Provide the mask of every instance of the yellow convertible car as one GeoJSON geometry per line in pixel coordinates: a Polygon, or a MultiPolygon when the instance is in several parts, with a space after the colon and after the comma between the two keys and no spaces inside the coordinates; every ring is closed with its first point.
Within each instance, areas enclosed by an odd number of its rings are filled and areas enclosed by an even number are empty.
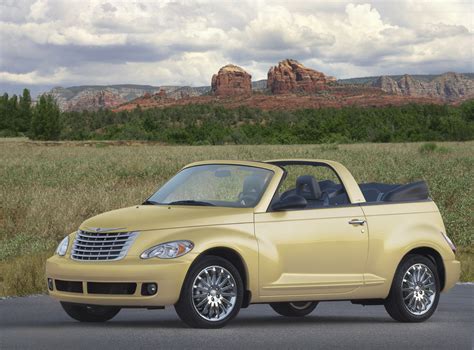
{"type": "Polygon", "coordinates": [[[344,300],[363,305],[384,305],[391,317],[401,322],[420,322],[428,319],[436,310],[441,292],[449,290],[459,278],[460,264],[455,258],[455,247],[448,237],[437,206],[429,197],[427,185],[423,181],[407,184],[357,183],[345,167],[335,161],[290,159],[261,162],[249,161],[205,161],[187,165],[142,204],[101,214],[83,222],[78,231],[70,234],[60,243],[55,254],[47,261],[46,272],[49,294],[60,301],[67,314],[77,320],[87,322],[108,321],[123,308],[138,308],[159,309],[173,304],[180,318],[191,327],[212,328],[222,327],[236,316],[240,309],[255,303],[267,303],[279,314],[285,316],[304,316],[312,312],[321,300],[344,300]]]}

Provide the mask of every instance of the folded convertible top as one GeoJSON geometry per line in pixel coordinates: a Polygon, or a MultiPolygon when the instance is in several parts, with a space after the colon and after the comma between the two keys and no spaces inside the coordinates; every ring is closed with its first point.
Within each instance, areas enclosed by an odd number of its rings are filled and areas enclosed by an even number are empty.
{"type": "Polygon", "coordinates": [[[429,193],[428,187],[425,181],[419,181],[408,184],[400,186],[386,193],[382,196],[381,200],[387,202],[396,202],[411,201],[424,200],[428,199],[429,193]]]}
{"type": "Polygon", "coordinates": [[[367,202],[402,202],[424,200],[429,199],[429,190],[425,181],[419,181],[403,185],[391,184],[373,183],[361,184],[359,185],[364,195],[367,202]]]}

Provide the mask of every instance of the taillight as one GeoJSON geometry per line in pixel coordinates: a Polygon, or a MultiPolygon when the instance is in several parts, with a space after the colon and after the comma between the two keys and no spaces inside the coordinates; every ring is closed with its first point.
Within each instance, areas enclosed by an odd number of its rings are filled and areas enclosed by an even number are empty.
{"type": "Polygon", "coordinates": [[[441,233],[448,244],[453,252],[456,253],[457,248],[456,247],[449,237],[448,237],[446,233],[442,232],[441,233]]]}

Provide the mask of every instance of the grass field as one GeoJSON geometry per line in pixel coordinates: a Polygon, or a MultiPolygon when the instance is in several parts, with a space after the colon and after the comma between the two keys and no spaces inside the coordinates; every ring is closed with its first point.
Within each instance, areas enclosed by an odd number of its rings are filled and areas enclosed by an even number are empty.
{"type": "Polygon", "coordinates": [[[34,143],[19,139],[5,139],[0,141],[0,284],[0,295],[22,295],[44,291],[43,272],[45,258],[52,253],[59,240],[76,229],[84,219],[105,211],[139,203],[184,165],[193,161],[207,159],[244,159],[259,160],[284,157],[299,158],[322,158],[340,161],[347,166],[359,182],[383,182],[404,183],[420,179],[428,181],[432,196],[440,208],[449,234],[461,249],[460,257],[463,261],[463,280],[474,280],[472,239],[474,223],[473,211],[474,207],[474,142],[426,144],[415,143],[407,144],[304,145],[278,146],[164,146],[159,144],[90,142],[84,143],[34,143]]]}

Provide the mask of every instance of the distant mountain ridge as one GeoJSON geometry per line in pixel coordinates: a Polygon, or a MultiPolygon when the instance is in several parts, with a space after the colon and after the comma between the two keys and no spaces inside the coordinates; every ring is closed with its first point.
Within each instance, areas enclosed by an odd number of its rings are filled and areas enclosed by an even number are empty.
{"type": "Polygon", "coordinates": [[[210,89],[209,87],[169,86],[157,86],[126,84],[121,84],[117,85],[91,85],[67,87],[68,88],[56,87],[45,93],[53,96],[62,111],[70,111],[95,110],[103,108],[111,108],[133,100],[144,95],[163,94],[171,98],[179,98],[197,96],[207,93],[210,89]]]}
{"type": "MultiPolygon", "coordinates": [[[[362,77],[342,79],[338,79],[337,82],[341,84],[356,84],[354,85],[363,84],[371,84],[381,77],[380,75],[378,76],[374,76],[362,77]]],[[[408,74],[413,78],[420,81],[430,82],[446,73],[440,74],[408,74]]],[[[407,74],[402,74],[400,75],[382,75],[397,81],[404,77],[407,74]]],[[[474,79],[474,73],[458,73],[470,79],[474,79]]]]}
{"type": "MultiPolygon", "coordinates": [[[[55,87],[44,94],[52,95],[62,111],[68,111],[97,110],[103,108],[113,108],[145,95],[162,95],[168,98],[177,99],[206,95],[210,92],[211,86],[190,87],[192,86],[159,86],[128,84],[119,84],[115,85],[89,85],[66,87],[55,87]]],[[[252,87],[254,91],[262,91],[266,90],[266,80],[252,81],[252,87]]]]}
{"type": "Polygon", "coordinates": [[[454,101],[471,98],[474,98],[474,80],[469,78],[465,75],[452,72],[448,72],[436,77],[429,81],[416,79],[412,76],[406,74],[397,80],[387,76],[382,76],[372,83],[373,87],[379,88],[385,92],[395,95],[436,98],[440,98],[447,101],[454,101]]]}
{"type": "MultiPolygon", "coordinates": [[[[201,86],[197,87],[168,85],[164,86],[139,85],[131,84],[118,84],[116,85],[94,85],[74,86],[65,88],[61,87],[56,87],[45,93],[53,96],[62,111],[74,111],[106,109],[113,109],[125,104],[133,103],[136,99],[152,97],[160,99],[164,98],[168,101],[178,100],[208,95],[212,92],[210,86],[201,86]]],[[[474,98],[474,73],[446,73],[435,75],[403,75],[375,76],[335,80],[334,85],[339,86],[352,86],[356,89],[363,89],[367,87],[375,88],[392,95],[433,98],[449,101],[454,101],[469,98],[474,98]]],[[[270,93],[265,79],[252,82],[252,91],[270,93]]]]}

